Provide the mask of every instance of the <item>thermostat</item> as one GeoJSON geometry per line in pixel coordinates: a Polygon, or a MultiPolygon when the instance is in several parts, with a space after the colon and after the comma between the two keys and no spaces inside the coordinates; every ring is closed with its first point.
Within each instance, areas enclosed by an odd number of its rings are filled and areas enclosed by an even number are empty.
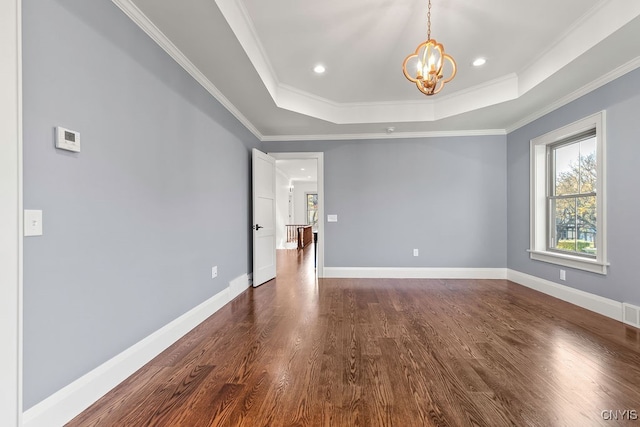
{"type": "Polygon", "coordinates": [[[80,136],[79,132],[74,131],[60,127],[56,127],[56,148],[57,148],[74,152],[80,152],[80,136]]]}

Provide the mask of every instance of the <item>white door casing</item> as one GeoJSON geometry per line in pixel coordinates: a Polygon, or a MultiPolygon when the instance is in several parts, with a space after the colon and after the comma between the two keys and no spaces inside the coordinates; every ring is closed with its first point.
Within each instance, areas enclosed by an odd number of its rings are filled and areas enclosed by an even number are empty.
{"type": "Polygon", "coordinates": [[[253,217],[253,286],[256,287],[276,277],[276,205],[276,194],[275,159],[256,149],[252,149],[252,195],[253,217]]]}
{"type": "Polygon", "coordinates": [[[269,155],[277,160],[316,159],[317,163],[317,182],[318,204],[318,222],[317,265],[316,270],[318,278],[324,278],[324,218],[325,214],[324,205],[324,152],[270,152],[269,155]]]}
{"type": "Polygon", "coordinates": [[[22,90],[21,71],[21,0],[10,0],[0,3],[0,426],[21,426],[22,412],[22,287],[22,115],[21,94],[22,90]]]}

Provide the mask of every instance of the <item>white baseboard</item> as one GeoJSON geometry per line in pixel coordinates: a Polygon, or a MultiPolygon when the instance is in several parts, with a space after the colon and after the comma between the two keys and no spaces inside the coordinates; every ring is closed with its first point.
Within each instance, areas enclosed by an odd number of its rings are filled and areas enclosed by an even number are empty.
{"type": "Polygon", "coordinates": [[[23,413],[23,427],[44,427],[61,426],[68,422],[163,351],[233,299],[242,292],[249,287],[248,276],[245,274],[233,280],[228,287],[119,354],[34,406],[23,413]]]}
{"type": "Polygon", "coordinates": [[[324,278],[429,278],[452,279],[507,279],[506,268],[397,268],[375,267],[324,267],[324,278]]]}
{"type": "Polygon", "coordinates": [[[229,285],[229,300],[233,300],[244,291],[249,288],[250,284],[249,275],[244,274],[231,281],[229,285]]]}
{"type": "Polygon", "coordinates": [[[559,284],[514,270],[507,269],[507,279],[524,286],[538,291],[573,304],[616,320],[622,321],[622,303],[617,301],[559,284]]]}
{"type": "Polygon", "coordinates": [[[496,268],[379,268],[357,267],[325,267],[325,278],[429,278],[452,279],[506,279],[605,316],[622,322],[622,303],[593,294],[510,269],[496,268]]]}

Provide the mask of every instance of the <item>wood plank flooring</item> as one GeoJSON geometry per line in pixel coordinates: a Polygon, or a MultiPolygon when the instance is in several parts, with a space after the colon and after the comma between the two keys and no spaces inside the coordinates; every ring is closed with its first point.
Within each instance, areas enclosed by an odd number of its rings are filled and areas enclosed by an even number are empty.
{"type": "Polygon", "coordinates": [[[278,278],[260,287],[246,291],[73,420],[68,426],[535,426],[640,425],[627,410],[640,411],[640,331],[504,280],[454,280],[314,279],[311,246],[303,252],[292,250],[278,252],[278,278]]]}

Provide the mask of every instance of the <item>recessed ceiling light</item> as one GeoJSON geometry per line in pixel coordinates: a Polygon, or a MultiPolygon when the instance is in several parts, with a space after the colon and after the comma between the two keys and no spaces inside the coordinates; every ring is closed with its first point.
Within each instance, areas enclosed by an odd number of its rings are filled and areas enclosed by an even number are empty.
{"type": "Polygon", "coordinates": [[[326,70],[324,66],[320,64],[319,64],[314,67],[313,71],[318,74],[323,74],[326,70]]]}
{"type": "Polygon", "coordinates": [[[484,58],[478,58],[474,60],[472,64],[473,66],[478,67],[483,65],[486,63],[486,59],[484,58]]]}
{"type": "Polygon", "coordinates": [[[304,171],[305,171],[305,168],[302,168],[299,170],[304,171]]]}

